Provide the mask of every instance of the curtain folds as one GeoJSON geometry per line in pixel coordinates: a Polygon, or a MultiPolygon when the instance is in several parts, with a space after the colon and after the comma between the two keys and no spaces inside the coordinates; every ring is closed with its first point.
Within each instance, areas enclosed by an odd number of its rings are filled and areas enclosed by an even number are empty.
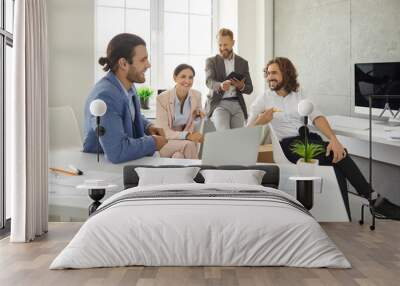
{"type": "Polygon", "coordinates": [[[8,129],[7,133],[7,153],[6,162],[8,169],[6,174],[7,186],[11,188],[11,233],[10,242],[28,242],[48,231],[48,224],[48,122],[48,72],[47,25],[46,4],[45,0],[22,0],[15,2],[14,43],[13,53],[14,59],[13,84],[13,91],[6,117],[8,129]]]}

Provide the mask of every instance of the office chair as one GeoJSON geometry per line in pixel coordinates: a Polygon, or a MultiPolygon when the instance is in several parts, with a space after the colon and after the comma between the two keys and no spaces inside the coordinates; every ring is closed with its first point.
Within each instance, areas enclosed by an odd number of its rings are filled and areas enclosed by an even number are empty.
{"type": "Polygon", "coordinates": [[[49,134],[50,136],[49,141],[49,146],[50,150],[71,149],[75,149],[77,148],[82,149],[82,141],[79,126],[73,110],[70,106],[63,106],[59,107],[49,107],[49,134]]]}
{"type": "Polygon", "coordinates": [[[278,138],[271,124],[268,124],[270,131],[270,136],[272,145],[273,153],[273,159],[276,164],[294,164],[288,160],[285,155],[283,151],[278,138]]]}

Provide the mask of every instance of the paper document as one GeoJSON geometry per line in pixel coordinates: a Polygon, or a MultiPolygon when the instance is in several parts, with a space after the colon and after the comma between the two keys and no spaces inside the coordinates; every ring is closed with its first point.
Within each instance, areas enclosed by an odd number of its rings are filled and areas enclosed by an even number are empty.
{"type": "Polygon", "coordinates": [[[96,171],[84,171],[84,175],[76,176],[67,176],[61,175],[54,173],[49,173],[49,184],[55,184],[59,185],[76,187],[77,186],[84,183],[85,180],[101,179],[108,183],[117,184],[115,185],[121,186],[123,182],[122,178],[122,174],[106,172],[96,171]]]}

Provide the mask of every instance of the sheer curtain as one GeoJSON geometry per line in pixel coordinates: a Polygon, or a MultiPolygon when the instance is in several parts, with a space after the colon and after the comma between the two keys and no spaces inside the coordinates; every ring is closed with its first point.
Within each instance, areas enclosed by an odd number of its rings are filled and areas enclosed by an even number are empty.
{"type": "Polygon", "coordinates": [[[7,170],[6,175],[7,185],[11,190],[11,233],[10,242],[26,242],[30,241],[46,232],[48,228],[48,133],[47,122],[48,94],[47,25],[46,4],[45,0],[22,0],[15,2],[14,43],[14,55],[13,90],[11,98],[5,99],[9,101],[6,113],[7,134],[6,147],[7,153],[6,158],[7,170]]]}

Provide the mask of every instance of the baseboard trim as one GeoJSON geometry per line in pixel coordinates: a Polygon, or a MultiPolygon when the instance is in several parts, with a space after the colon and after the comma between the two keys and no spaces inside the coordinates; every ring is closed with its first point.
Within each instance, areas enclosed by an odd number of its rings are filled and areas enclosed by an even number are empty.
{"type": "Polygon", "coordinates": [[[10,235],[11,223],[11,218],[10,218],[6,220],[4,228],[1,228],[0,231],[0,239],[2,239],[10,235]]]}

